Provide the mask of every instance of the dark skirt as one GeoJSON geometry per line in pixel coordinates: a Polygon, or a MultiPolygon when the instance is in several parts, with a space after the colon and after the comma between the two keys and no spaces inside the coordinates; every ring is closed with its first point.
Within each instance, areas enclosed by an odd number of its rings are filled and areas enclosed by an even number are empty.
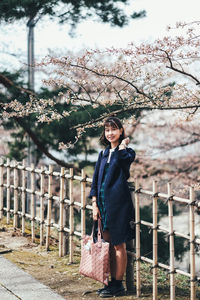
{"type": "Polygon", "coordinates": [[[98,207],[100,211],[102,227],[103,231],[104,231],[108,230],[107,219],[107,215],[105,205],[104,188],[106,177],[108,172],[109,164],[110,163],[106,163],[106,166],[105,166],[103,178],[100,190],[100,193],[98,201],[98,207]]]}

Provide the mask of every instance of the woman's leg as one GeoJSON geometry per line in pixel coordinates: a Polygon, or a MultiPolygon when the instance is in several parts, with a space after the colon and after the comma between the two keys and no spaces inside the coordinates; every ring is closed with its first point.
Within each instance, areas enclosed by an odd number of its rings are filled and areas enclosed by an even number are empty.
{"type": "Polygon", "coordinates": [[[116,280],[123,280],[123,277],[126,270],[127,262],[126,244],[124,243],[122,243],[122,244],[114,246],[116,259],[116,280]]]}
{"type": "MultiPolygon", "coordinates": [[[[112,280],[114,277],[116,280],[116,258],[114,246],[110,244],[110,272],[112,280]]],[[[104,232],[103,233],[103,237],[105,241],[110,242],[110,235],[108,230],[104,232]]]]}
{"type": "MultiPolygon", "coordinates": [[[[101,299],[102,298],[106,298],[116,296],[123,296],[125,295],[125,291],[124,287],[122,283],[123,278],[126,268],[127,260],[126,247],[125,243],[122,244],[114,246],[111,245],[111,253],[110,251],[111,257],[111,275],[112,279],[111,284],[108,288],[103,290],[100,294],[101,299]]],[[[105,234],[105,241],[109,237],[105,234]]]]}
{"type": "MultiPolygon", "coordinates": [[[[114,246],[110,245],[110,267],[111,277],[116,279],[117,280],[123,280],[123,277],[126,270],[127,262],[126,244],[124,243],[117,245],[114,246]]],[[[109,231],[105,231],[104,233],[103,231],[103,237],[105,241],[110,242],[110,236],[109,231]]]]}
{"type": "Polygon", "coordinates": [[[110,235],[108,230],[107,230],[103,232],[103,238],[106,242],[110,242],[110,235]]]}
{"type": "MultiPolygon", "coordinates": [[[[103,238],[106,242],[110,242],[110,237],[108,229],[107,231],[103,232],[103,238]]],[[[97,290],[97,294],[100,295],[103,291],[107,289],[108,286],[104,285],[104,288],[99,289],[97,290]]],[[[110,270],[112,269],[111,264],[112,266],[111,262],[112,260],[111,255],[111,251],[110,254],[110,270]]],[[[112,276],[112,271],[111,273],[111,278],[112,276]]]]}
{"type": "Polygon", "coordinates": [[[111,277],[112,279],[116,279],[116,257],[115,250],[113,245],[110,245],[110,269],[111,277]]]}

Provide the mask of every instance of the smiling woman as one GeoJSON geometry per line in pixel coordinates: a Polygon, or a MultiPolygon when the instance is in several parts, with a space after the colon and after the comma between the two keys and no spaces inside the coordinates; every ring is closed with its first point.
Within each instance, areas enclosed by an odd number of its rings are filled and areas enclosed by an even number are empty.
{"type": "Polygon", "coordinates": [[[127,147],[129,142],[129,138],[125,138],[124,129],[119,119],[115,117],[108,117],[104,123],[104,129],[100,140],[106,147],[105,151],[101,151],[95,167],[90,195],[92,199],[93,211],[93,220],[95,221],[99,218],[101,218],[104,240],[110,243],[110,260],[111,280],[108,285],[98,291],[101,298],[125,295],[125,290],[122,283],[123,278],[126,268],[127,261],[126,246],[126,242],[134,238],[134,231],[131,227],[131,222],[134,218],[134,211],[131,196],[128,185],[127,180],[129,177],[129,171],[131,163],[134,161],[135,153],[132,149],[127,147]]]}
{"type": "Polygon", "coordinates": [[[105,146],[112,145],[111,148],[115,148],[119,143],[121,143],[124,138],[124,129],[119,119],[117,118],[111,117],[106,120],[104,124],[104,130],[101,137],[100,138],[101,143],[105,146]]]}

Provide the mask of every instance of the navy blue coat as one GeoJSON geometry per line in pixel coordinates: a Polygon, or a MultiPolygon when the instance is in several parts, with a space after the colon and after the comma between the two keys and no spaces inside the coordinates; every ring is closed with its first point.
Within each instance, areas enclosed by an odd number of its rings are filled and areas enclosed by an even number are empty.
{"type": "MultiPolygon", "coordinates": [[[[122,150],[118,150],[118,146],[114,151],[111,156],[110,163],[108,171],[105,182],[104,191],[105,203],[107,215],[107,224],[108,226],[112,244],[117,245],[127,241],[133,239],[135,234],[134,229],[132,229],[129,222],[134,220],[134,210],[132,202],[131,195],[127,181],[130,175],[129,169],[131,164],[135,158],[135,152],[132,148],[127,148],[122,150]]],[[[107,147],[104,152],[102,150],[99,154],[98,160],[96,164],[90,193],[89,197],[96,196],[98,200],[100,189],[103,177],[104,171],[105,166],[108,158],[109,152],[110,147],[107,147]]]]}

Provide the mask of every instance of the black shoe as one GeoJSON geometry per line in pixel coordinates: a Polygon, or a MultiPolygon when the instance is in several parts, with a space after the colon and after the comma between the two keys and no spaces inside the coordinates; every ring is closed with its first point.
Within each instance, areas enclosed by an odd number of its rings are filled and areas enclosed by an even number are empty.
{"type": "Polygon", "coordinates": [[[96,294],[100,295],[101,292],[105,290],[112,285],[112,282],[110,281],[109,280],[108,285],[104,285],[104,287],[100,289],[97,290],[96,294]]]}
{"type": "Polygon", "coordinates": [[[106,285],[104,285],[104,287],[100,289],[97,290],[96,294],[100,295],[101,292],[107,288],[109,287],[106,285]]]}
{"type": "Polygon", "coordinates": [[[112,297],[125,296],[126,292],[125,294],[125,289],[122,283],[119,286],[115,285],[110,286],[105,289],[99,294],[101,298],[107,298],[112,297]]]}

